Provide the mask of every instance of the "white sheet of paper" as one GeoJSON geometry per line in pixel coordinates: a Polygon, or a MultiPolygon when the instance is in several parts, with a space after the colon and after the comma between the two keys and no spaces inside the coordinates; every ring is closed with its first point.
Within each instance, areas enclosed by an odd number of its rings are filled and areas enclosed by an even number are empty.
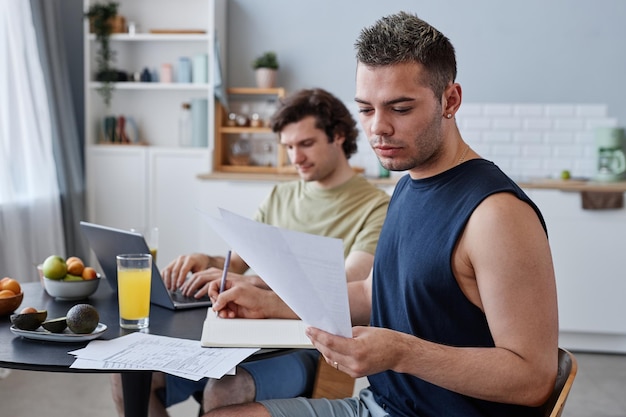
{"type": "Polygon", "coordinates": [[[343,242],[339,239],[314,235],[263,224],[243,217],[224,209],[220,209],[221,219],[217,219],[201,211],[206,220],[216,231],[306,324],[346,338],[352,336],[343,251],[343,242]]]}
{"type": "Polygon", "coordinates": [[[198,380],[203,377],[220,378],[226,374],[231,374],[233,368],[259,349],[253,348],[232,348],[214,349],[202,347],[197,340],[181,339],[135,332],[112,340],[93,340],[84,348],[68,352],[78,358],[70,367],[86,369],[144,369],[164,372],[194,380],[198,380]]]}

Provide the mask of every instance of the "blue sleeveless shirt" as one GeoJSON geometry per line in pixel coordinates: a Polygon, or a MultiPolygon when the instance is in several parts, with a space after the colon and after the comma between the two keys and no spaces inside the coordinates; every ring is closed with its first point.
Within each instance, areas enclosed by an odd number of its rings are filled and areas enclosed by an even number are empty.
{"type": "MultiPolygon", "coordinates": [[[[491,162],[475,158],[431,178],[413,180],[407,175],[400,179],[394,190],[375,255],[373,282],[371,325],[400,331],[440,344],[462,347],[494,347],[494,342],[484,313],[464,296],[453,275],[451,261],[454,247],[474,209],[486,198],[494,193],[509,192],[531,205],[545,230],[545,223],[538,209],[518,186],[491,162]]],[[[407,374],[386,371],[368,377],[377,403],[393,416],[464,416],[503,416],[510,417],[540,415],[537,408],[490,402],[458,394],[407,374]]]]}

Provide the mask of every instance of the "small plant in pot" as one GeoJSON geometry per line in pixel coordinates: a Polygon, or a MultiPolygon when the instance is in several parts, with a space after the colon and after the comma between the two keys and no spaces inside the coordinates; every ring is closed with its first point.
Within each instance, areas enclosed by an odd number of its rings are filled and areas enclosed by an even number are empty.
{"type": "Polygon", "coordinates": [[[104,101],[106,106],[109,107],[112,96],[113,88],[113,82],[117,81],[118,72],[111,66],[115,59],[115,54],[110,45],[110,36],[113,31],[112,22],[117,15],[118,11],[119,3],[115,2],[99,2],[91,5],[85,15],[90,21],[90,25],[99,45],[96,57],[97,69],[96,79],[102,82],[102,86],[98,90],[104,101]]]}
{"type": "Polygon", "coordinates": [[[255,71],[256,82],[258,88],[273,88],[275,85],[276,75],[279,65],[276,53],[271,51],[268,51],[259,56],[253,61],[252,66],[255,71]]]}

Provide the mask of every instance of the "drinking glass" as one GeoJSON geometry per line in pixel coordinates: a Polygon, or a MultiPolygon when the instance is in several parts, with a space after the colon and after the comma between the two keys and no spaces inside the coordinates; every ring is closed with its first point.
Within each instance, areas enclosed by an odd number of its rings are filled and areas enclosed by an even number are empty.
{"type": "Polygon", "coordinates": [[[142,329],[149,327],[150,297],[151,286],[152,256],[149,254],[123,254],[117,256],[118,299],[119,303],[120,327],[127,329],[142,329]]]}

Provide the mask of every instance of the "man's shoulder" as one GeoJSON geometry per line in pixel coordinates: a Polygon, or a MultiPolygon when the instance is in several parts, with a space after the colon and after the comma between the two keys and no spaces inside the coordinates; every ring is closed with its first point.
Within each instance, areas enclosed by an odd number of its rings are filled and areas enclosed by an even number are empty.
{"type": "Polygon", "coordinates": [[[385,202],[389,201],[390,197],[388,193],[365,178],[361,175],[355,175],[344,183],[334,188],[325,190],[310,186],[303,180],[294,180],[282,182],[275,185],[270,194],[270,199],[277,198],[292,197],[296,195],[302,196],[307,195],[310,197],[318,197],[322,199],[335,198],[344,199],[350,197],[366,198],[369,200],[376,200],[385,202]]]}
{"type": "Polygon", "coordinates": [[[295,191],[303,188],[304,182],[301,180],[291,180],[278,183],[273,186],[272,193],[287,193],[295,191]]]}
{"type": "Polygon", "coordinates": [[[390,197],[388,193],[379,187],[374,184],[366,178],[361,175],[355,175],[350,181],[350,189],[354,190],[355,192],[359,192],[372,195],[384,199],[389,200],[390,197]]]}

